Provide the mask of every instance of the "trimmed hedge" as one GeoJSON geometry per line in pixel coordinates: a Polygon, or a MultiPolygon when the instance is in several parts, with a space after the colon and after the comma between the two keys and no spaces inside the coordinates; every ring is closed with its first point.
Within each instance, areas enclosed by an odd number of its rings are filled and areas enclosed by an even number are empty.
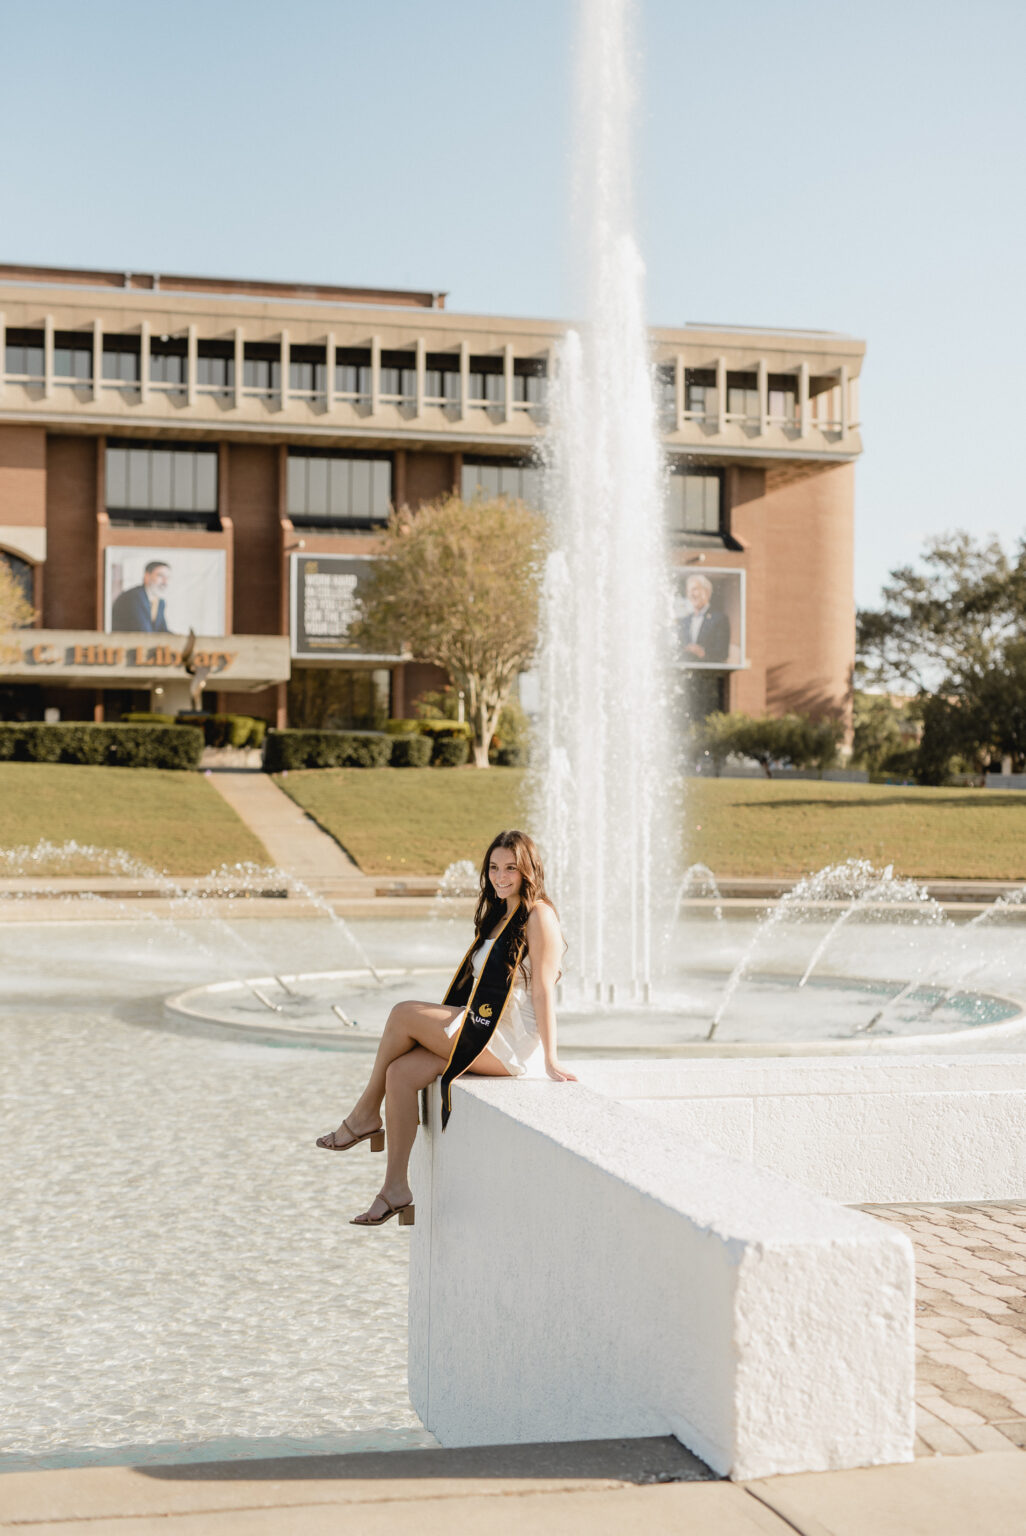
{"type": "Polygon", "coordinates": [[[396,767],[427,767],[432,757],[432,741],[427,737],[416,733],[416,735],[399,735],[392,738],[391,747],[391,766],[396,767]]]}
{"type": "Polygon", "coordinates": [[[196,728],[150,724],[77,723],[0,723],[0,759],[23,761],[190,770],[198,767],[204,744],[203,733],[196,728]]]}
{"type": "Polygon", "coordinates": [[[261,718],[232,713],[216,714],[188,714],[183,717],[149,712],[131,712],[122,716],[122,722],[189,726],[202,729],[207,747],[260,748],[263,742],[268,728],[266,721],[261,718]]]}
{"type": "Polygon", "coordinates": [[[385,735],[352,732],[287,729],[269,731],[264,742],[263,753],[263,769],[267,772],[278,772],[291,769],[341,767],[382,767],[389,762],[393,741],[385,735]]]}
{"type": "Polygon", "coordinates": [[[470,751],[470,745],[467,739],[462,737],[440,737],[435,739],[431,759],[431,765],[441,767],[459,767],[466,764],[470,751]]]}

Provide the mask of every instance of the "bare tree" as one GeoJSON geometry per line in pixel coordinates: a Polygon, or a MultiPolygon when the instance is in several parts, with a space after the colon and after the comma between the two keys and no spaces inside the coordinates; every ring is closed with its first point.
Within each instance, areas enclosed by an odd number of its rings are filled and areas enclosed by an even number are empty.
{"type": "Polygon", "coordinates": [[[543,515],[514,500],[477,498],[469,502],[450,495],[423,506],[414,513],[404,509],[393,516],[385,536],[384,547],[362,599],[362,613],[358,628],[361,642],[374,651],[404,651],[447,670],[455,686],[465,692],[472,733],[475,766],[488,767],[488,751],[500,713],[518,674],[529,665],[537,645],[540,571],[547,529],[543,515]]]}
{"type": "Polygon", "coordinates": [[[0,554],[0,633],[4,633],[32,625],[36,616],[35,610],[24,594],[22,587],[7,560],[0,554]]]}

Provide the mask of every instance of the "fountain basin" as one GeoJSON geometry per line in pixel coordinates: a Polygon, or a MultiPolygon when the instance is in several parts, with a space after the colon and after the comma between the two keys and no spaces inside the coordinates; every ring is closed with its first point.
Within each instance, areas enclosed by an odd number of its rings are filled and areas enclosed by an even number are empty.
{"type": "MultiPolygon", "coordinates": [[[[727,976],[721,971],[685,973],[671,992],[647,1005],[560,1006],[560,1050],[570,1057],[853,1055],[945,1051],[1026,1034],[1026,1006],[1019,999],[989,991],[956,990],[925,984],[906,994],[903,981],[841,975],[816,977],[801,987],[799,974],[751,972],[737,996],[730,1021],[715,1039],[704,1039],[727,976]],[[879,1026],[872,1023],[887,1005],[893,1005],[879,1026]]],[[[195,987],[166,999],[165,1012],[172,1022],[267,1043],[344,1050],[374,1048],[391,1006],[408,998],[439,999],[451,974],[447,967],[418,966],[377,969],[355,967],[298,974],[268,975],[195,987]]]]}

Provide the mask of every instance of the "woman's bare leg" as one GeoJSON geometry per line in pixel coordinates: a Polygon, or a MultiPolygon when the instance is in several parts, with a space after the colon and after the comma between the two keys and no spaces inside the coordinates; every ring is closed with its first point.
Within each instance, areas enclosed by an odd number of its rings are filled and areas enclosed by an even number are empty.
{"type": "MultiPolygon", "coordinates": [[[[380,1193],[364,1216],[373,1219],[383,1215],[387,1205],[397,1208],[410,1202],[413,1196],[408,1181],[408,1164],[418,1125],[418,1094],[439,1076],[447,1064],[448,1050],[444,1056],[418,1045],[392,1061],[386,1071],[385,1116],[387,1159],[385,1179],[380,1193]]],[[[472,1069],[475,1075],[508,1076],[508,1072],[489,1051],[485,1051],[476,1060],[472,1069]]]]}
{"type": "Polygon", "coordinates": [[[356,1104],[346,1117],[349,1131],[341,1124],[335,1134],[336,1139],[343,1147],[352,1135],[359,1136],[380,1126],[382,1101],[385,1095],[387,1071],[392,1062],[420,1045],[443,1058],[443,1069],[451,1050],[451,1043],[445,1033],[445,1027],[461,1012],[460,1008],[415,1001],[399,1003],[392,1009],[385,1026],[368,1082],[356,1104]]]}

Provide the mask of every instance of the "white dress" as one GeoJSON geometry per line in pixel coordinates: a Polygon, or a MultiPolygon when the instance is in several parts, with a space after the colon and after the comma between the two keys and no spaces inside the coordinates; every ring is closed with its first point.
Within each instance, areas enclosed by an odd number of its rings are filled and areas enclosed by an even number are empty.
{"type": "MultiPolygon", "coordinates": [[[[518,969],[511,997],[487,1047],[513,1077],[546,1077],[544,1054],[530,991],[530,959],[525,957],[522,970],[518,969]]],[[[473,970],[475,978],[479,976],[494,939],[488,939],[474,955],[473,970]]],[[[450,1039],[455,1037],[463,1022],[465,1011],[461,1011],[446,1027],[446,1034],[450,1039]]]]}

